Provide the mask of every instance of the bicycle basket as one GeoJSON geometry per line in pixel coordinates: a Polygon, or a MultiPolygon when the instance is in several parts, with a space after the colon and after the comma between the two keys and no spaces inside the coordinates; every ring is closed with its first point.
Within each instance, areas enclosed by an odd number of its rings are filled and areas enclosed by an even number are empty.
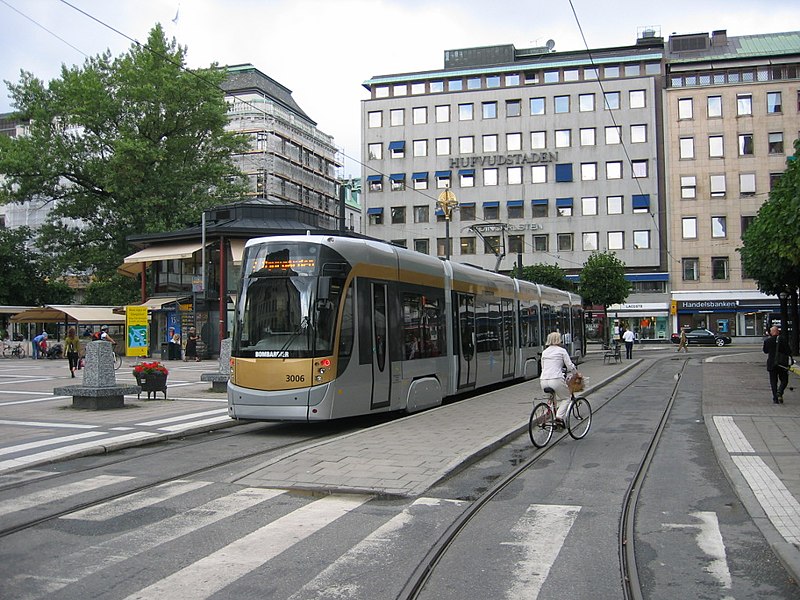
{"type": "Polygon", "coordinates": [[[567,384],[570,392],[573,394],[580,392],[584,390],[585,384],[584,378],[581,374],[577,373],[567,381],[567,384]]]}

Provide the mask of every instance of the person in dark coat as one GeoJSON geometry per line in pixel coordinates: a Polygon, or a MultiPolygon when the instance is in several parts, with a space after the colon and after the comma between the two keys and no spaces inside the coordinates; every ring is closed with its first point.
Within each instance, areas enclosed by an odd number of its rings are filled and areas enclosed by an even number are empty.
{"type": "Polygon", "coordinates": [[[776,326],[772,326],[770,330],[770,336],[764,340],[763,347],[763,352],[768,355],[766,364],[774,403],[783,403],[783,394],[788,384],[788,367],[790,363],[791,350],[785,337],[781,335],[780,329],[776,326]]]}
{"type": "Polygon", "coordinates": [[[196,362],[200,362],[200,359],[197,354],[197,343],[198,337],[195,328],[191,327],[188,331],[186,344],[184,352],[184,363],[191,359],[196,362]]]}

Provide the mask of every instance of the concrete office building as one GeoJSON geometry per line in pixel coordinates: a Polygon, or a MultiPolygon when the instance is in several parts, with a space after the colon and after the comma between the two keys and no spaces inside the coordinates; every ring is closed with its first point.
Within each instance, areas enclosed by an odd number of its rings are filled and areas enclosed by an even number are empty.
{"type": "Polygon", "coordinates": [[[660,120],[663,83],[663,40],[652,31],[644,31],[635,45],[588,51],[553,52],[551,42],[544,48],[520,49],[507,45],[446,51],[442,70],[377,76],[363,83],[371,95],[362,105],[363,204],[367,214],[366,234],[439,257],[447,254],[445,221],[436,199],[448,187],[459,202],[450,224],[450,256],[454,260],[508,273],[521,257],[522,264],[555,264],[575,275],[594,250],[612,250],[628,266],[635,293],[631,305],[618,307],[618,317],[638,329],[642,339],[665,339],[669,312],[667,285],[660,120]]]}
{"type": "Polygon", "coordinates": [[[669,271],[676,318],[673,330],[681,326],[702,327],[736,336],[761,336],[770,318],[779,314],[778,299],[759,293],[756,282],[744,273],[738,249],[742,234],[768,196],[773,181],[784,171],[800,126],[800,32],[795,32],[729,37],[724,30],[707,33],[670,36],[666,51],[666,84],[664,108],[665,148],[669,221],[669,271]]]}

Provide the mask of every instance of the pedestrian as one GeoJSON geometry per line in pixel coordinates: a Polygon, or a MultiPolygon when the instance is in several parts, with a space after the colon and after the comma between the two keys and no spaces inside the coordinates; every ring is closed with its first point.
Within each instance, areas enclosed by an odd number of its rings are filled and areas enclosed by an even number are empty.
{"type": "Polygon", "coordinates": [[[570,403],[566,402],[571,396],[564,374],[564,369],[569,373],[577,373],[577,369],[566,350],[561,346],[562,342],[561,334],[556,331],[549,334],[546,341],[546,347],[541,356],[541,363],[540,384],[543,391],[548,387],[555,390],[558,406],[556,416],[556,422],[560,427],[564,427],[564,420],[570,403]]]}
{"type": "Polygon", "coordinates": [[[78,367],[79,363],[80,342],[74,327],[69,327],[64,343],[65,353],[68,360],[69,368],[72,378],[75,378],[75,371],[78,367]]]}
{"type": "Polygon", "coordinates": [[[34,337],[32,341],[32,359],[36,360],[40,358],[42,343],[46,344],[48,336],[47,332],[42,332],[42,333],[34,337]]]}
{"type": "Polygon", "coordinates": [[[688,354],[688,340],[685,329],[681,329],[680,334],[679,340],[679,344],[676,352],[680,352],[682,348],[688,354]]]}
{"type": "Polygon", "coordinates": [[[791,362],[791,351],[785,337],[781,335],[780,328],[773,325],[770,329],[770,337],[764,340],[762,351],[768,355],[766,366],[768,371],[773,403],[783,403],[783,394],[788,384],[788,368],[791,362]]]}
{"type": "Polygon", "coordinates": [[[623,335],[623,340],[625,344],[626,350],[626,359],[632,359],[632,353],[635,336],[632,330],[626,329],[623,335]]]}
{"type": "Polygon", "coordinates": [[[168,331],[168,360],[180,360],[181,356],[181,344],[180,335],[176,331],[174,327],[170,327],[168,331]]]}
{"type": "Polygon", "coordinates": [[[187,341],[184,353],[184,362],[186,362],[190,359],[192,359],[196,362],[200,362],[200,359],[197,354],[197,343],[198,337],[194,327],[190,327],[187,334],[187,341]]]}

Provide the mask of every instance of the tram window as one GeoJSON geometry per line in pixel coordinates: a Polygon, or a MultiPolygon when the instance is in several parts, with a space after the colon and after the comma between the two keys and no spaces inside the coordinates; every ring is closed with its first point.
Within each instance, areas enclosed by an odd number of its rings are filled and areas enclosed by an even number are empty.
{"type": "Polygon", "coordinates": [[[340,375],[345,371],[352,353],[354,336],[353,286],[349,286],[345,295],[345,300],[343,310],[338,349],[337,373],[340,375]]]}
{"type": "Polygon", "coordinates": [[[401,307],[403,318],[404,359],[409,360],[441,356],[445,347],[445,329],[443,315],[444,298],[432,290],[430,294],[412,291],[404,291],[401,296],[401,307]]]}

